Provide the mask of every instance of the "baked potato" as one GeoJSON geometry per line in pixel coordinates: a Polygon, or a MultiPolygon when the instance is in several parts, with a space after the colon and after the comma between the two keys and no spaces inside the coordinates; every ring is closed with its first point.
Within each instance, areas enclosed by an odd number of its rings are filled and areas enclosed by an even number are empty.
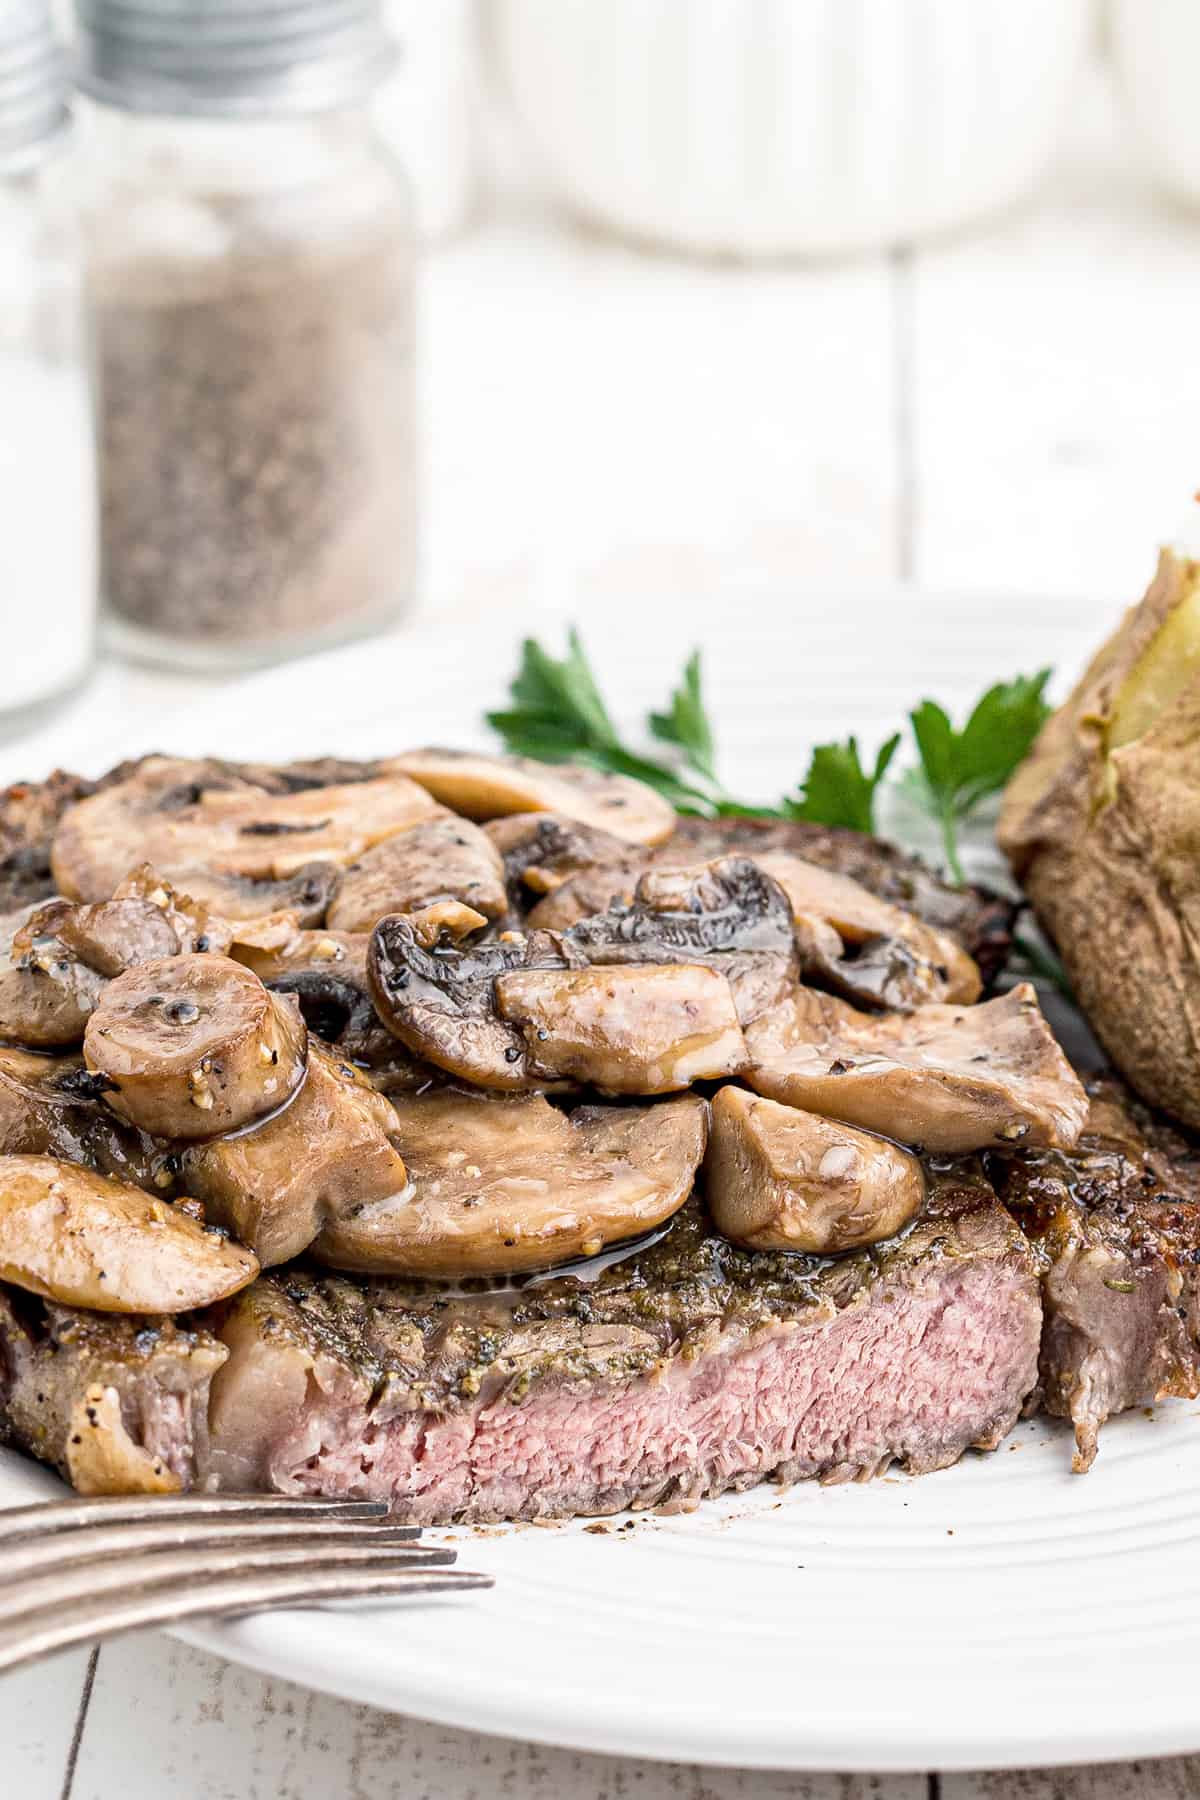
{"type": "Polygon", "coordinates": [[[1149,591],[1098,652],[1065,705],[1051,717],[1006,791],[998,828],[999,842],[1056,947],[1082,1006],[1110,1059],[1143,1098],[1191,1126],[1200,1128],[1200,564],[1164,550],[1149,591]]]}

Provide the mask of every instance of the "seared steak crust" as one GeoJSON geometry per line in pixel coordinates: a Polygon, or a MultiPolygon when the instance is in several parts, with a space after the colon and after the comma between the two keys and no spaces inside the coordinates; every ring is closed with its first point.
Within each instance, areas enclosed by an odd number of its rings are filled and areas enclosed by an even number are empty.
{"type": "Polygon", "coordinates": [[[89,1312],[44,1302],[0,1286],[0,1438],[57,1467],[80,1492],[166,1491],[193,1486],[208,1457],[208,1386],[228,1352],[210,1333],[162,1320],[89,1312]]]}
{"type": "Polygon", "coordinates": [[[970,1446],[993,1447],[1012,1426],[1035,1380],[1041,1315],[1033,1256],[978,1174],[934,1171],[932,1204],[917,1225],[888,1244],[837,1260],[741,1252],[709,1229],[695,1202],[682,1211],[659,1242],[586,1282],[565,1276],[504,1293],[452,1298],[416,1283],[342,1278],[300,1268],[264,1277],[227,1309],[219,1332],[231,1355],[213,1386],[211,1473],[221,1486],[387,1496],[404,1516],[423,1522],[604,1514],[629,1506],[679,1508],[765,1478],[864,1479],[896,1461],[915,1473],[946,1466],[970,1446]]]}
{"type": "Polygon", "coordinates": [[[1041,1266],[1045,1317],[1037,1398],[1047,1412],[1073,1421],[1077,1446],[1074,1467],[1082,1473],[1095,1459],[1099,1430],[1112,1414],[1170,1396],[1195,1397],[1200,1393],[1200,1148],[1128,1095],[1116,1080],[1102,1078],[1090,1085],[1091,1111],[1082,1139],[1075,1151],[1034,1151],[1013,1159],[994,1158],[989,1169],[999,1193],[1035,1250],[1041,1266]]]}

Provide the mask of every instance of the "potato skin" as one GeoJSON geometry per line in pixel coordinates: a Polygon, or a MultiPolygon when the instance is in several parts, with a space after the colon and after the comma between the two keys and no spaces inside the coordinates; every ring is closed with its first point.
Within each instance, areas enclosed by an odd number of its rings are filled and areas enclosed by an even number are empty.
{"type": "Polygon", "coordinates": [[[1105,741],[1123,686],[1169,616],[1200,580],[1200,564],[1180,559],[1164,550],[1151,588],[1095,657],[1068,701],[1050,720],[1007,790],[998,828],[999,842],[1057,948],[1084,1011],[1110,1059],[1143,1098],[1193,1127],[1200,1127],[1200,678],[1193,677],[1140,736],[1110,751],[1105,741]]]}

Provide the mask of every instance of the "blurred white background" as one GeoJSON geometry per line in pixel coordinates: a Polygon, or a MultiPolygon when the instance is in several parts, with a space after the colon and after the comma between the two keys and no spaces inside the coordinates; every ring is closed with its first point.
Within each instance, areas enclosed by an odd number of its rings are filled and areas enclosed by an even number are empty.
{"type": "MultiPolygon", "coordinates": [[[[596,56],[596,0],[562,0],[559,30],[536,35],[538,0],[494,0],[478,15],[462,0],[393,0],[393,21],[412,48],[376,106],[385,137],[411,167],[429,243],[419,268],[420,613],[464,619],[505,611],[515,624],[543,602],[567,603],[585,626],[618,593],[673,612],[751,585],[797,612],[897,580],[956,592],[966,605],[1000,604],[1007,592],[1093,595],[1108,605],[1141,592],[1158,542],[1178,530],[1199,479],[1200,366],[1194,353],[1194,297],[1200,272],[1200,126],[1182,100],[1200,63],[1200,24],[1189,0],[1147,0],[1107,14],[1070,0],[951,11],[979,27],[938,37],[947,15],[938,0],[803,4],[819,69],[800,53],[760,93],[762,44],[737,38],[756,8],[656,0],[635,20],[607,8],[594,102],[584,118],[549,101],[579,89],[578,56],[596,56]],[[842,201],[866,230],[916,231],[913,241],[840,255],[684,255],[650,242],[636,205],[655,207],[655,234],[693,230],[720,238],[738,221],[743,170],[697,196],[719,161],[694,131],[697,107],[730,160],[747,156],[778,203],[761,224],[804,245],[829,231],[827,182],[784,181],[770,157],[826,157],[819,131],[839,131],[842,201]],[[844,104],[796,142],[762,125],[835,80],[844,104]],[[1011,91],[983,122],[1004,135],[973,154],[978,190],[961,176],[973,111],[993,78],[1011,91]],[[605,142],[622,169],[598,204],[581,186],[605,142]],[[687,13],[709,23],[707,49],[679,60],[677,27],[687,13]],[[849,54],[884,19],[888,58],[858,72],[849,54]],[[907,57],[899,15],[924,19],[921,55],[907,57]],[[959,223],[923,236],[943,198],[959,223]],[[888,125],[865,125],[880,94],[888,125]]],[[[151,716],[199,689],[194,679],[107,668],[59,727],[30,740],[28,769],[84,743],[115,702],[151,716]]]]}
{"type": "Polygon", "coordinates": [[[421,612],[467,616],[565,598],[584,620],[616,591],[668,608],[749,583],[809,601],[898,579],[993,599],[1011,590],[1134,597],[1148,574],[1155,543],[1177,529],[1199,477],[1194,428],[1200,394],[1192,302],[1200,269],[1200,130],[1193,108],[1200,28],[1191,0],[1134,0],[1106,10],[1078,0],[959,6],[952,0],[772,0],[762,7],[688,0],[552,0],[391,0],[390,20],[408,47],[403,67],[376,101],[382,134],[410,169],[429,246],[419,272],[421,612]],[[839,257],[822,252],[844,241],[886,243],[839,257]],[[699,243],[716,254],[671,254],[671,245],[699,243]],[[744,260],[760,243],[792,254],[744,260]]]}
{"type": "MultiPolygon", "coordinates": [[[[605,238],[560,201],[524,132],[504,118],[506,163],[492,162],[491,191],[477,232],[431,256],[425,270],[428,604],[462,609],[516,603],[542,586],[575,588],[582,616],[615,588],[641,588],[667,604],[749,579],[819,596],[897,577],[978,596],[1012,589],[1137,594],[1158,540],[1174,531],[1200,475],[1196,436],[1200,372],[1193,345],[1200,220],[1156,184],[1109,60],[1095,53],[1065,75],[1055,109],[1052,161],[1032,196],[921,247],[863,253],[852,260],[741,265],[670,258],[605,238]]],[[[1024,24],[1053,37],[1056,6],[1024,24]]]]}

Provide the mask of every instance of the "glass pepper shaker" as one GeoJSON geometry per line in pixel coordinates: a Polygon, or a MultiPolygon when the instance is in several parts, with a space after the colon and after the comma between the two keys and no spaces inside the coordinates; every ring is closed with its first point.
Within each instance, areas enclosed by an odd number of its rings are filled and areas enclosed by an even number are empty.
{"type": "Polygon", "coordinates": [[[79,85],[92,99],[85,226],[87,288],[94,348],[101,500],[101,577],[106,637],[129,654],[182,667],[224,669],[273,661],[382,627],[409,608],[416,574],[414,235],[405,177],[375,138],[368,101],[395,58],[375,0],[276,0],[79,0],[79,85]]]}
{"type": "Polygon", "coordinates": [[[92,419],[82,323],[80,259],[70,157],[60,154],[68,137],[67,68],[43,0],[5,0],[0,6],[0,594],[4,602],[3,646],[0,655],[0,731],[23,730],[78,687],[93,662],[96,609],[96,503],[92,419]]]}

